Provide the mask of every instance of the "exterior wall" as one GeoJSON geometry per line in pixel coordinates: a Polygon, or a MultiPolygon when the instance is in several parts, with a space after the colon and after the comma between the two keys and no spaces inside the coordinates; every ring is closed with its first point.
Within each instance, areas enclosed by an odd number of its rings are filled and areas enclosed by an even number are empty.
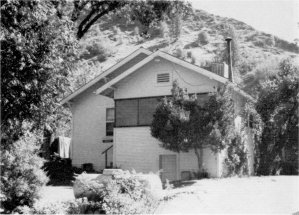
{"type": "MultiPolygon", "coordinates": [[[[218,82],[195,72],[161,58],[159,57],[142,67],[118,83],[114,92],[114,99],[133,98],[171,95],[172,82],[176,79],[179,83],[179,86],[183,88],[187,88],[189,93],[199,93],[214,92],[218,85],[218,82]],[[156,82],[157,74],[168,72],[170,73],[170,82],[168,83],[159,84],[156,82]]],[[[139,172],[157,172],[159,169],[159,155],[166,154],[176,154],[178,166],[177,175],[177,179],[180,179],[181,171],[186,171],[197,172],[198,170],[197,158],[193,150],[187,153],[176,153],[166,150],[159,146],[159,141],[151,136],[149,127],[132,127],[128,128],[115,128],[114,131],[114,149],[113,147],[114,162],[118,167],[131,170],[132,168],[139,172]]],[[[211,177],[215,177],[219,176],[217,166],[218,156],[213,154],[210,150],[204,148],[204,164],[211,177]]]]}
{"type": "MultiPolygon", "coordinates": [[[[113,148],[113,152],[116,166],[127,170],[131,170],[133,169],[138,172],[148,173],[149,172],[159,172],[159,155],[168,154],[166,155],[173,154],[177,155],[177,179],[180,179],[182,171],[186,171],[197,172],[198,170],[197,159],[195,154],[192,149],[189,153],[176,153],[169,150],[164,149],[159,145],[159,141],[151,136],[149,127],[132,127],[128,128],[114,128],[114,142],[116,143],[113,148]]],[[[209,173],[211,177],[217,177],[217,156],[211,153],[211,151],[205,148],[203,158],[205,167],[209,173]]]]}
{"type": "MultiPolygon", "coordinates": [[[[104,80],[100,80],[100,81],[74,98],[70,103],[73,117],[72,138],[72,144],[71,148],[72,160],[73,165],[79,167],[84,163],[93,163],[95,170],[101,170],[105,168],[105,154],[101,153],[113,144],[109,143],[102,143],[102,139],[106,136],[106,108],[114,107],[114,100],[104,96],[94,94],[94,91],[107,82],[104,80]]],[[[139,55],[117,69],[108,76],[111,79],[125,71],[132,66],[144,59],[147,55],[141,52],[139,55]]],[[[108,165],[113,161],[112,148],[108,152],[108,165]]]]}
{"type": "MultiPolygon", "coordinates": [[[[72,105],[73,121],[72,144],[72,162],[73,166],[81,167],[82,163],[92,163],[95,170],[99,171],[105,168],[105,154],[102,154],[103,151],[112,145],[111,143],[103,143],[102,140],[106,135],[106,108],[114,107],[114,103],[113,99],[91,93],[86,92],[75,102],[72,105]]],[[[112,150],[109,150],[108,157],[112,150]]],[[[112,157],[111,153],[109,157],[112,157]]]]}
{"type": "Polygon", "coordinates": [[[189,93],[212,92],[216,89],[213,88],[218,86],[218,82],[202,75],[166,60],[158,57],[159,61],[154,60],[148,63],[133,73],[122,80],[116,85],[116,89],[114,93],[114,99],[128,98],[147,97],[166,95],[171,95],[172,81],[176,79],[179,83],[179,86],[183,88],[187,88],[189,93]],[[156,79],[158,73],[163,73],[166,72],[170,72],[171,79],[169,83],[157,84],[156,79]]]}

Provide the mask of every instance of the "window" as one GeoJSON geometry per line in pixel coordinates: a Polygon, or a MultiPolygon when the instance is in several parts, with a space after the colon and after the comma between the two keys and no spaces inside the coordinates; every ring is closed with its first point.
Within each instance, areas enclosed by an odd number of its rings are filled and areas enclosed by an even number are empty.
{"type": "Polygon", "coordinates": [[[106,111],[106,136],[113,136],[114,120],[114,108],[107,108],[106,111]]]}
{"type": "Polygon", "coordinates": [[[136,99],[130,99],[128,100],[118,100],[115,102],[116,108],[116,126],[136,126],[138,121],[137,119],[138,109],[138,100],[136,99]]]}
{"type": "Polygon", "coordinates": [[[161,74],[157,74],[157,83],[166,83],[170,82],[170,74],[168,73],[159,73],[161,74]]]}
{"type": "Polygon", "coordinates": [[[132,99],[120,100],[116,100],[115,105],[116,103],[116,127],[140,126],[147,126],[151,124],[152,120],[153,114],[159,101],[159,97],[155,97],[153,98],[148,98],[132,99]]]}
{"type": "Polygon", "coordinates": [[[139,112],[138,117],[139,115],[138,121],[138,125],[151,125],[152,119],[153,119],[153,115],[156,109],[157,103],[158,105],[159,99],[157,98],[146,98],[142,99],[139,99],[139,112]]]}

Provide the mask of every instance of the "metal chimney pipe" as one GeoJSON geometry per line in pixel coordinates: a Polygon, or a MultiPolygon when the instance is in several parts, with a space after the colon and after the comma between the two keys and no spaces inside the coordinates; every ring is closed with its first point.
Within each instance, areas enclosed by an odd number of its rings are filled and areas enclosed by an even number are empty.
{"type": "Polygon", "coordinates": [[[231,44],[232,38],[229,37],[225,39],[227,42],[228,58],[228,74],[229,72],[228,76],[230,77],[228,77],[231,82],[233,82],[232,77],[233,76],[232,73],[232,63],[231,48],[231,44]]]}

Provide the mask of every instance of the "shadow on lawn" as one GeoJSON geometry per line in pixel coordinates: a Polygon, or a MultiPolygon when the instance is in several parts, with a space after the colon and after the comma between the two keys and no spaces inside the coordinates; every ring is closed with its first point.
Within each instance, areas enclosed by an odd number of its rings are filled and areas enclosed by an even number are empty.
{"type": "Polygon", "coordinates": [[[174,189],[176,188],[180,188],[190,186],[196,183],[196,181],[192,180],[188,181],[176,181],[169,183],[172,184],[174,189]]]}

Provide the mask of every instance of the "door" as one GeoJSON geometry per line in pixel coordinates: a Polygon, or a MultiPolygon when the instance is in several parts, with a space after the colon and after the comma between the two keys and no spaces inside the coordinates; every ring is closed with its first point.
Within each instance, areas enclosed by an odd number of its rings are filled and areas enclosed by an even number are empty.
{"type": "Polygon", "coordinates": [[[160,165],[160,169],[162,170],[161,174],[161,178],[162,182],[165,182],[167,178],[169,181],[173,181],[177,179],[177,162],[176,155],[160,155],[159,160],[160,165]]]}

